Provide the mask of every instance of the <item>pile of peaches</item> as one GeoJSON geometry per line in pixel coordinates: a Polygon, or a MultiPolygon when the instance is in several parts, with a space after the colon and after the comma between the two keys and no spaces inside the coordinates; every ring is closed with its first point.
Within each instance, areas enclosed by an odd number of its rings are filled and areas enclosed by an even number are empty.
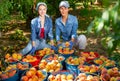
{"type": "Polygon", "coordinates": [[[91,52],[93,51],[89,52],[81,52],[81,57],[87,58],[86,59],[86,61],[90,61],[95,59],[98,58],[99,58],[99,54],[95,52],[91,52]]]}
{"type": "Polygon", "coordinates": [[[56,72],[60,71],[63,67],[61,63],[57,60],[53,60],[49,62],[47,62],[47,61],[43,59],[43,61],[42,59],[38,67],[40,68],[38,69],[45,71],[49,73],[56,72]]]}
{"type": "Polygon", "coordinates": [[[97,76],[87,75],[84,73],[80,73],[76,78],[74,81],[100,81],[99,77],[97,76]]]}
{"type": "Polygon", "coordinates": [[[3,72],[0,72],[0,80],[5,80],[9,78],[14,76],[17,72],[17,70],[16,69],[12,69],[8,71],[7,70],[3,72]]]}
{"type": "Polygon", "coordinates": [[[116,66],[115,61],[111,60],[104,56],[100,56],[100,58],[94,60],[94,63],[97,65],[104,65],[106,67],[115,67],[116,66]]]}
{"type": "Polygon", "coordinates": [[[23,57],[22,62],[34,62],[38,59],[34,56],[30,55],[25,55],[27,56],[23,57]]]}
{"type": "Polygon", "coordinates": [[[49,62],[49,61],[56,60],[60,61],[60,62],[64,60],[65,58],[62,56],[60,56],[56,54],[52,54],[50,55],[46,55],[44,58],[45,60],[49,62]]]}
{"type": "Polygon", "coordinates": [[[36,55],[41,56],[49,55],[50,54],[54,54],[54,50],[53,50],[49,48],[44,48],[44,49],[36,51],[36,55]]]}
{"type": "Polygon", "coordinates": [[[120,72],[119,72],[117,67],[116,67],[109,69],[103,68],[101,71],[100,79],[103,81],[120,81],[120,72]]]}
{"type": "Polygon", "coordinates": [[[39,70],[37,70],[37,69],[33,67],[31,68],[25,72],[25,74],[21,77],[21,81],[42,81],[46,79],[47,75],[47,73],[43,71],[39,70]]]}
{"type": "Polygon", "coordinates": [[[72,65],[77,65],[84,64],[85,60],[85,58],[83,57],[73,57],[71,56],[66,59],[66,63],[72,65]]]}
{"type": "Polygon", "coordinates": [[[29,68],[29,66],[26,62],[25,64],[21,63],[16,63],[18,64],[11,64],[6,67],[4,71],[0,71],[0,78],[3,79],[7,79],[14,76],[18,70],[17,69],[21,70],[25,70],[29,68]]]}
{"type": "Polygon", "coordinates": [[[65,47],[60,46],[58,49],[58,52],[61,54],[73,54],[74,52],[75,51],[69,48],[70,44],[69,42],[65,42],[65,47]]]}
{"type": "Polygon", "coordinates": [[[68,74],[61,74],[57,73],[59,74],[53,75],[52,74],[48,77],[48,81],[74,81],[74,76],[71,74],[66,75],[68,74]]]}
{"type": "Polygon", "coordinates": [[[89,65],[79,65],[78,68],[80,72],[88,73],[92,74],[96,73],[95,74],[98,72],[99,68],[99,67],[92,64],[93,65],[87,66],[89,65]]]}
{"type": "Polygon", "coordinates": [[[10,62],[8,63],[16,62],[22,59],[22,55],[18,53],[13,53],[11,56],[8,52],[5,56],[5,62],[10,62]]]}

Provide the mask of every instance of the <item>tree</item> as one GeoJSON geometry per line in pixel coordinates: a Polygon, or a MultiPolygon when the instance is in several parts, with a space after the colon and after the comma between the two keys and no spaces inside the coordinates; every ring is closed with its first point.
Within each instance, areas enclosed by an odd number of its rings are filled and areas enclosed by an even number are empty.
{"type": "Polygon", "coordinates": [[[97,18],[92,21],[88,27],[88,32],[91,32],[93,28],[93,32],[97,33],[98,35],[103,36],[102,42],[104,47],[108,50],[109,57],[110,56],[114,53],[120,53],[116,50],[119,49],[120,49],[120,17],[119,12],[120,14],[119,10],[120,6],[119,4],[120,4],[119,0],[114,7],[106,9],[103,13],[101,17],[102,18],[97,18]]]}

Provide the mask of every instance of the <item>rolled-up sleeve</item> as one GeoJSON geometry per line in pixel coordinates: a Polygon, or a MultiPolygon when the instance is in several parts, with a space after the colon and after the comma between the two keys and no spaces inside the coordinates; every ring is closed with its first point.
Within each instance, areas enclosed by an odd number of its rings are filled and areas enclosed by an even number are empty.
{"type": "Polygon", "coordinates": [[[60,30],[58,24],[57,26],[57,21],[55,22],[56,32],[56,41],[60,41],[60,30]]]}
{"type": "Polygon", "coordinates": [[[73,24],[72,35],[71,36],[72,38],[76,38],[77,34],[78,25],[78,21],[76,17],[74,17],[73,20],[74,23],[73,24]]]}
{"type": "Polygon", "coordinates": [[[35,21],[34,18],[31,22],[31,41],[35,41],[36,37],[35,30],[35,21]]]}
{"type": "Polygon", "coordinates": [[[53,36],[54,38],[53,33],[53,28],[52,19],[50,17],[49,21],[49,25],[50,29],[48,35],[48,37],[51,39],[49,40],[53,40],[53,36]]]}

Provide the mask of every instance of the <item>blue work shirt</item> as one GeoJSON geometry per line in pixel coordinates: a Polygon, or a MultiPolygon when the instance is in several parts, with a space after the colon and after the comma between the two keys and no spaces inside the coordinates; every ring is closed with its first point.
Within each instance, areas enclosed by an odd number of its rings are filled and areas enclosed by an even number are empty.
{"type": "MultiPolygon", "coordinates": [[[[31,41],[35,41],[36,39],[43,39],[41,38],[40,38],[41,26],[41,21],[39,17],[35,17],[37,18],[32,19],[31,24],[31,41]]],[[[53,40],[53,36],[52,27],[53,27],[52,23],[52,19],[48,16],[46,15],[45,17],[44,30],[45,33],[43,34],[45,35],[44,37],[45,41],[48,37],[50,40],[53,40]]]]}
{"type": "Polygon", "coordinates": [[[65,26],[62,21],[62,17],[57,18],[55,22],[56,30],[56,41],[60,41],[60,37],[62,37],[62,40],[65,41],[70,41],[72,37],[73,38],[76,38],[77,36],[77,35],[78,21],[76,17],[72,15],[69,14],[68,17],[67,22],[66,20],[65,26]]]}

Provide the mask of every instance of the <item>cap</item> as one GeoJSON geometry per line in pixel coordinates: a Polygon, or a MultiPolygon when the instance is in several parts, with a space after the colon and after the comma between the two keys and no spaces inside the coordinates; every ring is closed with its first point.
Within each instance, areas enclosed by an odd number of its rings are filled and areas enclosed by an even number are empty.
{"type": "Polygon", "coordinates": [[[37,12],[39,7],[41,5],[44,5],[47,9],[47,7],[46,3],[42,2],[39,2],[36,7],[37,12]]]}
{"type": "Polygon", "coordinates": [[[61,1],[59,5],[59,7],[65,6],[63,7],[69,8],[70,6],[69,7],[69,2],[67,1],[61,1]]]}

